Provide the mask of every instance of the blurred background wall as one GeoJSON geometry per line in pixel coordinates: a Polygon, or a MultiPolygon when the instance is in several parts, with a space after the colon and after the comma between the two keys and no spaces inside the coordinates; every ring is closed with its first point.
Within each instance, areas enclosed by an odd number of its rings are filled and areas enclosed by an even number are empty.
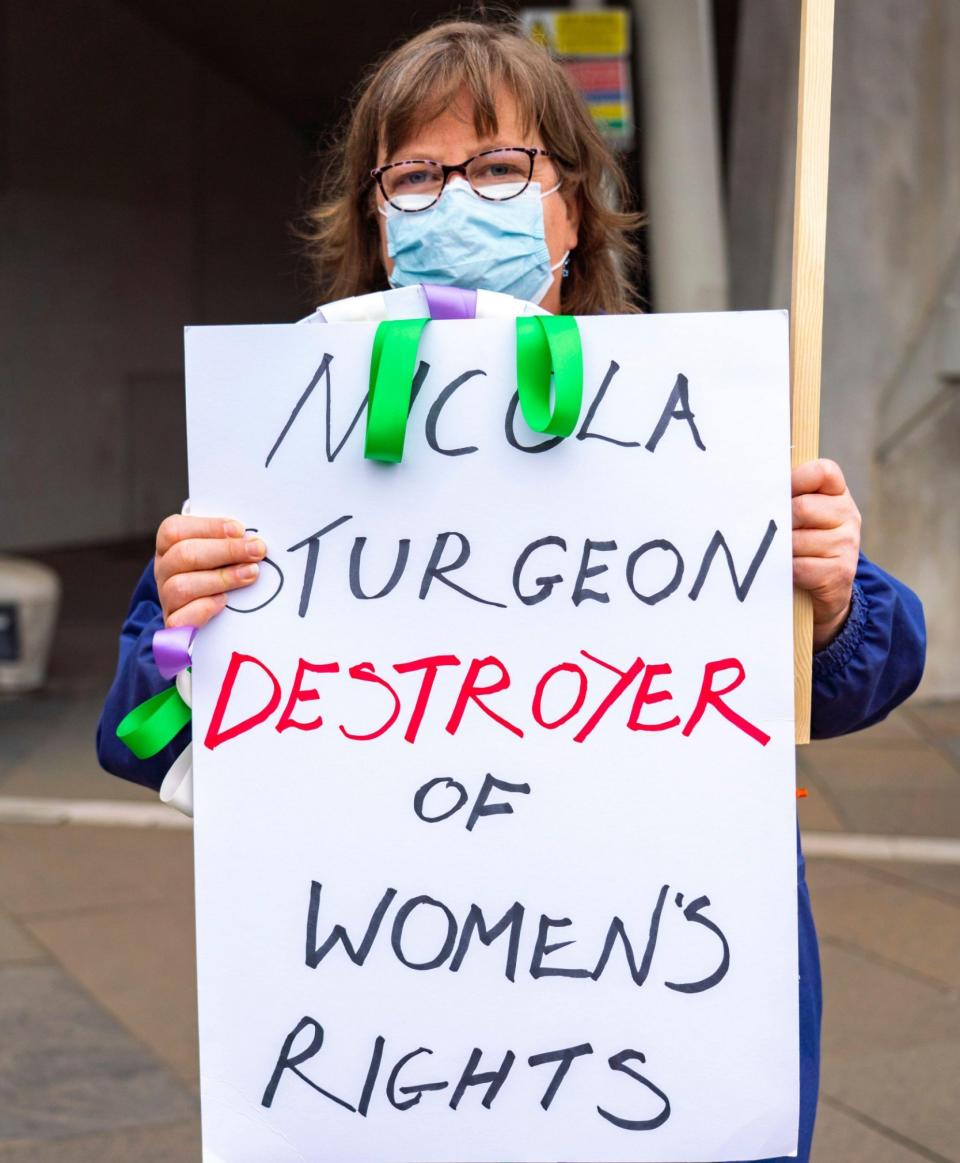
{"type": "Polygon", "coordinates": [[[155,527],[158,513],[179,508],[186,489],[181,336],[184,324],[213,321],[275,321],[295,317],[299,307],[286,225],[296,202],[305,152],[303,137],[281,114],[124,4],[107,0],[4,4],[0,160],[2,191],[2,308],[0,330],[5,421],[0,429],[3,471],[0,545],[25,548],[115,540],[155,527]]]}
{"type": "MultiPolygon", "coordinates": [[[[924,600],[930,633],[927,668],[921,692],[928,697],[956,695],[960,689],[960,446],[960,5],[953,0],[836,0],[821,427],[821,453],[839,460],[864,516],[863,537],[865,551],[915,589],[924,600]]],[[[792,0],[741,0],[729,183],[732,307],[753,308],[789,303],[795,118],[797,4],[792,0]]]]}
{"type": "MultiPolygon", "coordinates": [[[[334,5],[299,0],[0,0],[0,549],[22,551],[117,542],[149,533],[186,495],[182,390],[182,329],[185,324],[289,321],[314,307],[290,225],[303,211],[319,147],[334,130],[366,65],[394,43],[451,10],[440,3],[334,5]]],[[[837,0],[821,448],[841,463],[864,514],[865,550],[919,591],[927,606],[931,645],[923,695],[942,698],[960,694],[960,552],[960,4],[952,0],[837,0]]],[[[632,63],[638,127],[623,157],[651,223],[643,243],[649,259],[645,293],[652,311],[788,306],[799,0],[634,0],[632,63]]]]}

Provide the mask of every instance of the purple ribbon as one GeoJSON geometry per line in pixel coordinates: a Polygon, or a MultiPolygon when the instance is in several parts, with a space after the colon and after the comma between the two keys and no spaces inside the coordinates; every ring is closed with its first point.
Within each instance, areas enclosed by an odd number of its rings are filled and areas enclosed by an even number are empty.
{"type": "Polygon", "coordinates": [[[183,670],[191,665],[190,649],[197,629],[194,625],[160,629],[154,634],[152,646],[155,663],[161,675],[166,679],[174,679],[183,670]]]}
{"type": "Polygon", "coordinates": [[[477,303],[477,291],[452,286],[423,284],[423,289],[426,297],[431,318],[435,320],[474,319],[476,315],[477,303]]]}

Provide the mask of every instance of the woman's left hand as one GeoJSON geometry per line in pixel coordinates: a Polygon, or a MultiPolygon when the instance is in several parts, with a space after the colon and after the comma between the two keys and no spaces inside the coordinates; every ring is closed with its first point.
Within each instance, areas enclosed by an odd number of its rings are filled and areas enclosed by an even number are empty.
{"type": "Polygon", "coordinates": [[[861,515],[847,487],[840,467],[829,459],[819,459],[798,466],[792,470],[793,564],[793,580],[797,588],[810,592],[813,602],[813,648],[819,650],[830,643],[840,631],[849,613],[860,545],[861,515]]]}

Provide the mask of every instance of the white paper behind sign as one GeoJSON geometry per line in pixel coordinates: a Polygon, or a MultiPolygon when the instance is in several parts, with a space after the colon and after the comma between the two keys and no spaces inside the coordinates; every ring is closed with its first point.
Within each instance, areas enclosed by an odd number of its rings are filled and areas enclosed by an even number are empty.
{"type": "Polygon", "coordinates": [[[307,1160],[380,1163],[747,1160],[795,1152],[798,1112],[797,957],[787,334],[783,312],[581,319],[586,391],[578,435],[546,445],[510,406],[516,384],[512,321],[439,322],[427,326],[402,465],[375,464],[362,457],[372,325],[201,327],[186,332],[191,511],[236,517],[263,535],[270,555],[258,581],[199,635],[194,652],[196,875],[202,1107],[205,1151],[230,1163],[307,1160]]]}

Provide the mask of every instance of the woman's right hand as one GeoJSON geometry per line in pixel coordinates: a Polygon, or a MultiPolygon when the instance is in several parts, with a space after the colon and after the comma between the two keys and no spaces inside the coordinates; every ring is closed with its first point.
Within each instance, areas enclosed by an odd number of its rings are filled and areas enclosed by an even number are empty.
{"type": "Polygon", "coordinates": [[[226,605],[229,591],[251,585],[259,573],[259,563],[266,555],[265,543],[256,534],[246,534],[242,524],[231,519],[197,517],[177,514],[166,517],[157,532],[154,572],[165,624],[169,627],[188,625],[202,627],[226,605]]]}

